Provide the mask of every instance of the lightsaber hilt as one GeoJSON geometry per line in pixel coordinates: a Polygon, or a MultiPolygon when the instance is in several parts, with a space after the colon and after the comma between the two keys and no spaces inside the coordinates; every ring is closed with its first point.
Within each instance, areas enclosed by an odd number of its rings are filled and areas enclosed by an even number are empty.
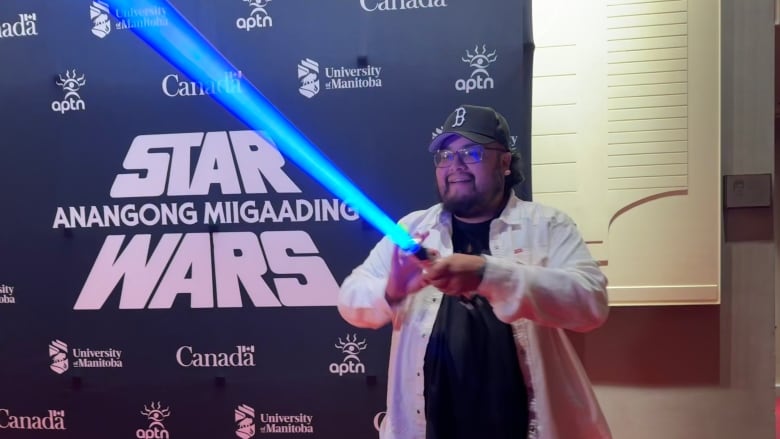
{"type": "Polygon", "coordinates": [[[434,253],[429,250],[421,245],[421,240],[418,238],[413,238],[410,247],[403,251],[407,254],[415,257],[421,261],[433,262],[434,257],[434,253]]]}
{"type": "Polygon", "coordinates": [[[432,256],[426,248],[422,246],[419,246],[415,252],[411,253],[411,254],[421,261],[427,261],[432,259],[432,256]]]}

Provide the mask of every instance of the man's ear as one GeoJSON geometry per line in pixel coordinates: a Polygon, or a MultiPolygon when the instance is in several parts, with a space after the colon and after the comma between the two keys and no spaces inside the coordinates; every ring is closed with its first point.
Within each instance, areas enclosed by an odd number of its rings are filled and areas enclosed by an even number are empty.
{"type": "Polygon", "coordinates": [[[509,175],[511,172],[510,168],[512,159],[512,155],[510,152],[506,152],[501,155],[501,166],[503,170],[505,175],[509,175]]]}

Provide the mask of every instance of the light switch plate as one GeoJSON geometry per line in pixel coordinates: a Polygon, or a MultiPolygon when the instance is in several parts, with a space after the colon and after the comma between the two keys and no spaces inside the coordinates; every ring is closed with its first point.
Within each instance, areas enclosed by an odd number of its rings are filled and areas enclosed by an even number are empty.
{"type": "Polygon", "coordinates": [[[726,175],[724,179],[724,196],[725,208],[768,207],[772,205],[772,190],[771,174],[746,174],[744,175],[726,175]]]}

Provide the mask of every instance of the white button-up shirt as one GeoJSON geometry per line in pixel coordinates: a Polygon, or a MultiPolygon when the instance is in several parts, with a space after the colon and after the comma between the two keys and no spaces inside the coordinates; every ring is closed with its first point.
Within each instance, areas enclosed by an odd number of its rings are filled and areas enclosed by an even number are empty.
{"type": "MultiPolygon", "coordinates": [[[[490,224],[490,251],[483,280],[476,291],[488,299],[498,319],[512,326],[520,364],[529,393],[530,424],[529,439],[601,439],[612,437],[583,368],[563,329],[584,332],[600,326],[608,315],[606,288],[607,280],[592,257],[571,219],[558,210],[535,203],[523,201],[512,195],[501,215],[490,224]]],[[[344,319],[357,327],[378,328],[392,321],[393,327],[388,375],[387,412],[380,429],[380,439],[424,439],[426,431],[423,364],[428,341],[444,294],[430,285],[393,307],[385,301],[385,291],[391,264],[394,244],[385,237],[373,249],[366,260],[346,278],[340,290],[338,308],[344,319]]],[[[422,245],[437,250],[443,258],[452,254],[451,216],[438,204],[428,209],[411,213],[399,221],[412,233],[430,233],[422,245]]]]}

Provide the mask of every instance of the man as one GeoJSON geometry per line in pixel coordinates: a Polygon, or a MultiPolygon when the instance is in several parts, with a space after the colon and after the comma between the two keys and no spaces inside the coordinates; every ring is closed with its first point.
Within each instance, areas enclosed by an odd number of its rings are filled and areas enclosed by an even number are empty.
{"type": "Polygon", "coordinates": [[[462,105],[449,114],[442,133],[430,144],[441,203],[426,210],[413,212],[399,221],[421,239],[432,258],[422,262],[400,250],[384,237],[341,286],[338,309],[345,320],[358,327],[378,328],[392,321],[393,331],[388,376],[387,414],[381,427],[380,437],[397,439],[508,438],[561,439],[598,439],[611,437],[589,381],[563,330],[588,331],[602,325],[608,315],[606,281],[570,218],[558,210],[518,199],[511,188],[522,179],[519,154],[509,146],[510,132],[505,118],[490,107],[462,105]]]}

